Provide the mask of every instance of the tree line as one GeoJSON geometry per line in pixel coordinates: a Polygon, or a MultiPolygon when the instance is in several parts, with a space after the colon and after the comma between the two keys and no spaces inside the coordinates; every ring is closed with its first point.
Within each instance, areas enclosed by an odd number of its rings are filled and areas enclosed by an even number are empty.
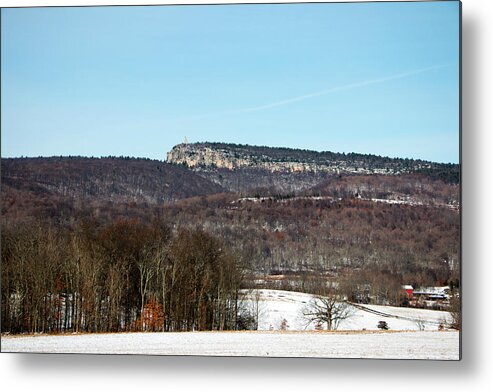
{"type": "MultiPolygon", "coordinates": [[[[456,211],[445,208],[378,203],[355,199],[335,200],[297,199],[279,200],[271,199],[239,202],[231,197],[218,195],[179,202],[163,210],[163,216],[182,225],[192,222],[207,225],[209,231],[226,240],[239,253],[244,253],[250,264],[251,271],[268,274],[296,274],[307,279],[312,274],[332,277],[339,280],[349,274],[362,284],[371,283],[373,287],[391,285],[400,288],[401,284],[424,286],[460,285],[460,254],[459,250],[460,216],[456,211]]],[[[307,290],[307,283],[296,289],[307,290]]]]}
{"type": "Polygon", "coordinates": [[[35,220],[2,227],[1,238],[2,250],[2,332],[25,333],[153,331],[233,330],[239,327],[240,290],[244,274],[240,262],[222,241],[201,229],[186,228],[173,230],[159,219],[146,223],[131,219],[121,219],[102,225],[94,221],[83,221],[70,229],[35,220]]]}

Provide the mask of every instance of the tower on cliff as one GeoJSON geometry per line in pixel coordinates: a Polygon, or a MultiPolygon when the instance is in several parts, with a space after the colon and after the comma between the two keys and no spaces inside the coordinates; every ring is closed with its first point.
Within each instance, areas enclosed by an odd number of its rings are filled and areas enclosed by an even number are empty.
{"type": "Polygon", "coordinates": [[[185,135],[183,144],[186,146],[188,145],[188,140],[186,136],[185,135]]]}

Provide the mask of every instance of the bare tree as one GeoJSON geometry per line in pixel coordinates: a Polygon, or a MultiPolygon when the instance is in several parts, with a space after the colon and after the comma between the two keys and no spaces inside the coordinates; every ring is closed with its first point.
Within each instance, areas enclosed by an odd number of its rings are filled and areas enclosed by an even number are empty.
{"type": "Polygon", "coordinates": [[[303,317],[307,322],[307,326],[311,323],[326,323],[328,331],[337,329],[341,321],[346,319],[353,315],[353,311],[350,305],[337,294],[331,294],[327,296],[318,296],[313,298],[303,309],[303,317]]]}
{"type": "Polygon", "coordinates": [[[419,331],[424,331],[425,329],[425,321],[420,317],[415,320],[416,324],[417,328],[418,326],[419,331]]]}
{"type": "Polygon", "coordinates": [[[461,301],[459,297],[455,295],[452,295],[450,299],[450,310],[449,312],[451,316],[452,320],[450,324],[450,327],[454,329],[460,330],[461,328],[461,301]]]}
{"type": "MultiPolygon", "coordinates": [[[[153,249],[144,249],[144,255],[138,259],[136,263],[139,271],[139,285],[140,301],[141,305],[140,314],[142,315],[144,311],[146,305],[146,301],[150,286],[151,281],[156,273],[157,267],[156,269],[157,264],[160,260],[157,258],[158,254],[157,252],[153,252],[153,249]]],[[[142,322],[145,318],[141,318],[142,322]]],[[[142,328],[144,327],[142,324],[142,328]]]]}

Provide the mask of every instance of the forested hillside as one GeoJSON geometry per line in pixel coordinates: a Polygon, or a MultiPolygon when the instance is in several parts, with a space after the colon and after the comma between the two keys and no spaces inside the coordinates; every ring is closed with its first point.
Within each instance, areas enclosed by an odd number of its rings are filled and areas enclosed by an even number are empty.
{"type": "Polygon", "coordinates": [[[241,312],[238,293],[242,288],[278,288],[322,294],[335,284],[343,297],[358,302],[400,305],[405,304],[401,285],[427,286],[448,285],[453,289],[460,287],[460,207],[459,184],[449,180],[458,166],[449,171],[443,165],[446,175],[432,175],[418,171],[398,174],[337,173],[246,168],[189,167],[144,159],[112,158],[53,157],[2,159],[2,228],[2,331],[22,332],[74,330],[86,331],[240,329],[250,323],[241,312]],[[158,317],[159,325],[150,323],[149,317],[158,317]]]}
{"type": "Polygon", "coordinates": [[[170,202],[187,197],[217,193],[223,190],[221,186],[199,176],[187,169],[155,160],[117,157],[97,158],[71,157],[54,157],[50,158],[27,158],[1,159],[2,206],[2,215],[9,216],[50,215],[54,216],[62,214],[68,215],[73,214],[75,210],[91,205],[96,207],[107,204],[136,203],[144,205],[155,205],[170,202]]]}

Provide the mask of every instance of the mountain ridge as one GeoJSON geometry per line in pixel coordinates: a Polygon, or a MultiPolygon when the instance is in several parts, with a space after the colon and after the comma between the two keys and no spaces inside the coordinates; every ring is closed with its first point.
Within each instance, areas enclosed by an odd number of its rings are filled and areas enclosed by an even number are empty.
{"type": "Polygon", "coordinates": [[[168,164],[161,161],[142,158],[116,157],[91,158],[76,156],[68,157],[6,158],[1,158],[1,170],[2,187],[4,191],[13,188],[41,195],[57,194],[63,196],[78,198],[104,198],[114,201],[136,201],[152,203],[164,203],[187,197],[197,196],[225,191],[219,186],[185,168],[168,164]]]}
{"type": "Polygon", "coordinates": [[[417,174],[435,181],[440,180],[448,184],[458,185],[460,178],[460,167],[456,164],[447,164],[402,158],[391,158],[368,154],[323,152],[309,150],[222,143],[202,142],[198,143],[184,143],[174,146],[167,154],[167,162],[174,165],[187,167],[202,177],[211,181],[232,192],[253,193],[294,193],[310,189],[339,175],[392,175],[417,174]]]}
{"type": "Polygon", "coordinates": [[[450,182],[459,182],[459,165],[451,163],[440,163],[417,159],[384,157],[372,154],[348,153],[337,153],[329,151],[317,151],[284,147],[273,147],[246,145],[229,143],[199,142],[197,143],[184,143],[176,145],[167,153],[166,161],[172,164],[184,165],[194,170],[221,169],[233,170],[250,169],[262,169],[274,173],[296,173],[303,172],[335,174],[391,174],[416,173],[421,172],[430,175],[448,172],[446,180],[450,182]]]}

